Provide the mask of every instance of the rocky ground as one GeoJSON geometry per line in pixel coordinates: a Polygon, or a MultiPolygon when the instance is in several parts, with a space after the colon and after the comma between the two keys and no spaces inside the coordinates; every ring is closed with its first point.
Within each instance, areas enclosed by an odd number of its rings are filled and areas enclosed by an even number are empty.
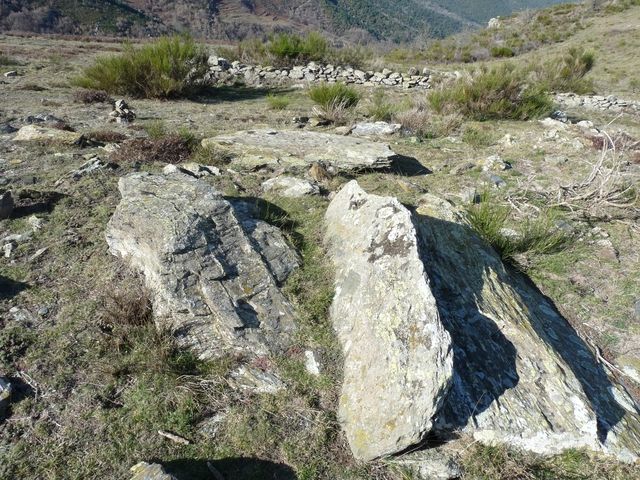
{"type": "MultiPolygon", "coordinates": [[[[601,109],[577,102],[562,107],[565,114],[541,121],[464,122],[440,138],[422,139],[386,126],[379,135],[365,118],[377,88],[359,85],[364,98],[342,127],[300,122],[314,111],[304,88],[217,87],[191,100],[161,101],[125,99],[137,116],[130,124],[111,121],[112,103],[81,103],[69,81],[96,53],[117,50],[118,45],[31,38],[0,37],[1,50],[18,61],[0,83],[0,248],[0,478],[129,478],[136,463],[161,464],[178,478],[545,478],[579,478],[582,464],[597,478],[640,478],[639,468],[622,463],[637,459],[640,442],[637,403],[640,398],[640,234],[637,199],[614,197],[619,186],[637,185],[640,173],[640,117],[634,108],[601,109]],[[522,255],[509,267],[465,225],[463,210],[484,192],[511,209],[509,228],[514,230],[549,207],[558,208],[556,223],[572,239],[560,253],[522,255]],[[154,162],[122,155],[126,141],[166,135],[169,131],[205,140],[210,156],[168,167],[160,149],[154,162]],[[429,430],[436,436],[425,445],[447,445],[391,460],[376,460],[419,444],[429,430]],[[267,94],[286,95],[290,101],[283,110],[272,109],[267,94]],[[523,449],[525,454],[487,449],[482,442],[523,449]],[[545,464],[536,454],[561,454],[545,464]],[[379,318],[382,332],[367,321],[379,318]]],[[[388,102],[408,109],[425,90],[384,89],[388,102]]]]}

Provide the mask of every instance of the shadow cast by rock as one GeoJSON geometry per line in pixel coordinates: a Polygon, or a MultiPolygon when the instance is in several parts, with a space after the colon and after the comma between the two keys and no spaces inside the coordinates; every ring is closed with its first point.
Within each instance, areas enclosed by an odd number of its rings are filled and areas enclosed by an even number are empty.
{"type": "Polygon", "coordinates": [[[254,87],[247,86],[238,84],[239,85],[219,86],[214,86],[204,87],[189,98],[193,102],[209,104],[214,104],[226,102],[238,102],[258,99],[263,98],[271,94],[285,94],[292,91],[291,89],[254,87]]]}
{"type": "Polygon", "coordinates": [[[207,464],[208,463],[227,480],[298,480],[294,470],[286,465],[253,458],[236,457],[210,461],[187,459],[180,459],[164,463],[166,471],[172,474],[179,480],[209,480],[215,478],[207,464]]]}
{"type": "Polygon", "coordinates": [[[51,212],[57,203],[67,195],[53,191],[41,191],[25,189],[17,193],[15,200],[15,206],[10,218],[19,218],[38,213],[51,212]]]}
{"type": "Polygon", "coordinates": [[[13,297],[29,287],[27,283],[16,281],[6,277],[0,275],[0,300],[4,300],[9,299],[13,297]]]}
{"type": "Polygon", "coordinates": [[[433,173],[432,171],[420,163],[416,158],[402,155],[394,155],[391,166],[385,171],[401,176],[405,176],[409,177],[427,175],[433,173]]]}

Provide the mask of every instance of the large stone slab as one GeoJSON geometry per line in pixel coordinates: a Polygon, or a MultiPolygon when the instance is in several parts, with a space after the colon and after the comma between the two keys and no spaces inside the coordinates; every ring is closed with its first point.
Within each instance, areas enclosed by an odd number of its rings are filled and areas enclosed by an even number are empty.
{"type": "Polygon", "coordinates": [[[155,175],[144,173],[134,173],[120,179],[119,186],[122,199],[108,225],[106,235],[111,252],[144,274],[146,287],[151,291],[155,320],[159,328],[170,330],[181,344],[192,348],[203,358],[214,357],[229,351],[240,351],[261,354],[278,351],[286,346],[295,328],[293,310],[278,287],[298,264],[298,256],[290,248],[278,229],[252,216],[254,212],[246,202],[238,202],[234,205],[227,201],[206,182],[177,172],[169,175],[155,175]]]}
{"type": "Polygon", "coordinates": [[[339,405],[339,416],[354,456],[359,459],[368,460],[398,452],[421,441],[432,426],[432,417],[437,413],[451,382],[453,361],[450,337],[442,325],[419,252],[417,238],[410,212],[395,199],[367,194],[352,180],[334,197],[326,213],[326,244],[336,270],[336,293],[329,313],[344,353],[344,379],[339,405]]]}
{"type": "Polygon", "coordinates": [[[25,142],[32,142],[45,144],[64,145],[70,146],[75,145],[80,145],[84,139],[82,134],[74,132],[31,124],[23,127],[15,134],[14,141],[25,142]]]}
{"type": "Polygon", "coordinates": [[[625,461],[637,459],[640,451],[640,417],[637,406],[623,388],[608,377],[603,365],[597,362],[591,350],[546,297],[523,275],[505,266],[493,249],[475,235],[465,222],[463,215],[447,202],[427,194],[415,212],[414,221],[423,246],[423,257],[442,322],[453,342],[454,362],[454,382],[443,406],[435,421],[434,432],[444,437],[466,433],[487,444],[503,443],[541,454],[554,454],[570,448],[585,448],[612,454],[625,461]]]}
{"type": "Polygon", "coordinates": [[[314,163],[320,162],[341,171],[351,171],[388,168],[392,163],[396,155],[387,144],[374,142],[368,140],[310,131],[261,129],[228,134],[202,140],[203,147],[214,147],[223,151],[231,157],[234,165],[247,168],[255,168],[262,165],[279,166],[291,169],[306,169],[314,163]]]}

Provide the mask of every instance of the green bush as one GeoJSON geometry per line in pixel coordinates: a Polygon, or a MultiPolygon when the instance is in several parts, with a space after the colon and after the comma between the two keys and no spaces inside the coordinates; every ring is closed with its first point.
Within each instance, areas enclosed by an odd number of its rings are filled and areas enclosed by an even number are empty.
{"type": "Polygon", "coordinates": [[[276,110],[284,110],[290,105],[291,101],[290,97],[284,95],[280,95],[268,94],[266,98],[268,104],[271,109],[276,110]]]}
{"type": "Polygon", "coordinates": [[[593,52],[586,51],[580,48],[573,47],[566,52],[562,56],[536,68],[534,77],[547,89],[551,91],[562,92],[589,93],[593,91],[593,83],[584,77],[592,70],[595,63],[595,56],[593,52]]]}
{"type": "Polygon", "coordinates": [[[345,108],[351,108],[356,106],[360,99],[360,94],[353,88],[348,86],[343,83],[338,83],[332,84],[326,83],[322,83],[309,89],[309,98],[324,109],[340,105],[345,108]]]}
{"type": "Polygon", "coordinates": [[[303,37],[298,35],[282,33],[271,38],[267,46],[267,50],[273,57],[278,65],[290,65],[298,63],[306,63],[312,61],[320,61],[325,59],[329,50],[329,45],[326,39],[320,33],[312,32],[303,37]]]}
{"type": "Polygon", "coordinates": [[[491,56],[498,58],[512,57],[516,54],[515,53],[513,49],[505,46],[495,46],[490,49],[491,56]]]}
{"type": "Polygon", "coordinates": [[[542,85],[531,84],[527,81],[526,72],[519,71],[511,64],[503,64],[498,66],[484,67],[470,77],[456,80],[453,84],[430,93],[427,98],[432,108],[438,113],[457,112],[479,121],[494,119],[507,119],[524,120],[540,117],[550,113],[554,107],[551,99],[542,85]]]}
{"type": "Polygon", "coordinates": [[[397,106],[387,101],[383,90],[379,89],[373,95],[371,104],[367,112],[369,117],[377,121],[389,121],[397,110],[397,106]]]}
{"type": "Polygon", "coordinates": [[[160,38],[153,43],[138,48],[126,43],[122,54],[98,58],[94,64],[84,70],[83,74],[74,80],[76,85],[90,89],[103,90],[109,93],[124,94],[144,98],[171,98],[184,96],[193,91],[196,79],[201,78],[207,70],[207,55],[204,49],[188,37],[160,38]]]}

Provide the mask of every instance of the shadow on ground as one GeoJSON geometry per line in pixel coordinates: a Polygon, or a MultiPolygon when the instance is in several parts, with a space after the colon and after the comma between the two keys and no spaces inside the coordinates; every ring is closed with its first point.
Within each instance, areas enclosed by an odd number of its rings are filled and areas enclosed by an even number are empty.
{"type": "Polygon", "coordinates": [[[4,300],[9,299],[13,297],[30,286],[26,283],[16,281],[6,277],[0,275],[0,300],[4,300]]]}
{"type": "Polygon", "coordinates": [[[214,104],[226,102],[236,102],[253,100],[265,97],[270,94],[274,95],[281,94],[285,94],[292,91],[291,89],[266,88],[250,87],[242,85],[234,85],[232,86],[222,86],[208,87],[204,88],[189,98],[193,102],[209,104],[214,104]]]}
{"type": "MultiPolygon", "coordinates": [[[[226,480],[298,480],[295,472],[289,466],[259,459],[238,457],[210,461],[211,466],[226,480]]],[[[179,480],[210,480],[216,478],[215,474],[210,470],[206,460],[180,459],[162,464],[167,472],[173,474],[179,480]]]]}

